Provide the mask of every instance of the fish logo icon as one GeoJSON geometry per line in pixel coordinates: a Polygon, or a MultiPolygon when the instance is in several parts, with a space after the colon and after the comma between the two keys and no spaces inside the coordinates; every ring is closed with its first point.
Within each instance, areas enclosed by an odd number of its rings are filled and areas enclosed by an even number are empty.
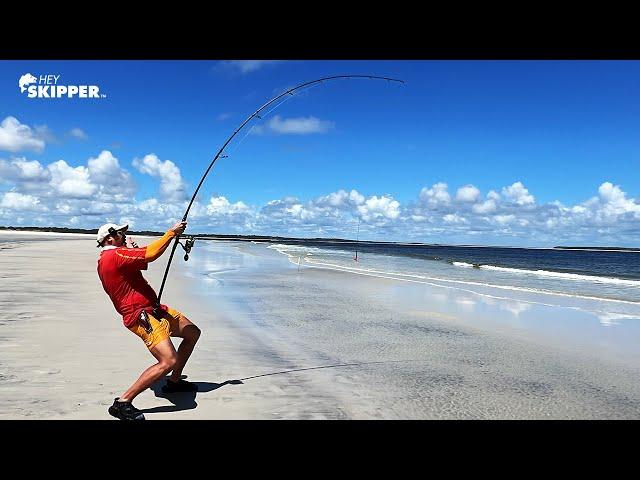
{"type": "Polygon", "coordinates": [[[37,78],[28,72],[27,74],[22,75],[19,80],[19,86],[22,94],[25,91],[28,85],[33,84],[37,82],[37,78]]]}

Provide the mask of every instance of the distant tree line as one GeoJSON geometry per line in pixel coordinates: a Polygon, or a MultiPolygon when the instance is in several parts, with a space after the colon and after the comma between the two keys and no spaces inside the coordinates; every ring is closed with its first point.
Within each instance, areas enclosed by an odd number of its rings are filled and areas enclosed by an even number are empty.
{"type": "MultiPolygon", "coordinates": [[[[188,236],[194,236],[203,239],[223,239],[228,240],[267,241],[319,241],[352,242],[349,240],[345,240],[337,238],[307,238],[285,237],[274,236],[252,235],[214,234],[195,234],[187,233],[188,236]]],[[[64,233],[97,234],[98,229],[86,229],[78,228],[56,227],[22,226],[18,227],[10,226],[0,226],[0,230],[29,231],[64,233]]],[[[165,232],[145,230],[138,231],[132,230],[128,230],[127,235],[156,236],[162,236],[165,232]]]]}
{"type": "MultiPolygon", "coordinates": [[[[319,237],[309,238],[254,235],[210,234],[186,234],[201,239],[239,241],[273,242],[292,243],[337,243],[367,245],[406,245],[442,247],[451,247],[455,246],[462,247],[474,245],[425,244],[418,242],[396,242],[374,241],[344,239],[338,238],[323,238],[319,237]]],[[[97,234],[98,229],[89,229],[58,227],[42,227],[30,226],[24,227],[4,226],[0,226],[0,230],[33,231],[64,233],[97,234]]],[[[640,252],[640,248],[583,246],[555,246],[554,249],[565,250],[606,250],[640,252]]],[[[129,230],[127,233],[131,235],[154,236],[162,236],[164,232],[146,230],[138,231],[129,230]]]]}

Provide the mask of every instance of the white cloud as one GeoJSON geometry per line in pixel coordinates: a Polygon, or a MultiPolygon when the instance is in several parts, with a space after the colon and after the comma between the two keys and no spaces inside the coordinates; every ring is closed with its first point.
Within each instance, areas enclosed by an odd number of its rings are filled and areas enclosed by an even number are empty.
{"type": "Polygon", "coordinates": [[[623,214],[629,212],[640,212],[640,205],[633,200],[626,198],[626,193],[621,190],[620,187],[609,182],[605,182],[599,187],[598,191],[603,208],[603,214],[610,216],[623,214]]]}
{"type": "Polygon", "coordinates": [[[294,217],[303,220],[312,219],[314,216],[313,212],[307,209],[305,209],[303,205],[299,204],[295,204],[288,207],[286,207],[285,211],[294,217]]]}
{"type": "Polygon", "coordinates": [[[385,195],[380,197],[374,196],[371,197],[366,200],[363,205],[358,205],[358,211],[364,220],[376,219],[382,217],[389,219],[396,219],[400,214],[400,204],[390,196],[385,195]]]}
{"type": "Polygon", "coordinates": [[[29,161],[24,158],[14,158],[9,162],[0,159],[0,181],[25,182],[48,182],[51,177],[49,171],[44,168],[37,160],[29,161]]]}
{"type": "Polygon", "coordinates": [[[210,198],[206,211],[208,215],[213,216],[225,215],[230,216],[238,214],[248,213],[251,209],[241,201],[231,204],[225,196],[215,196],[210,198]]]}
{"type": "Polygon", "coordinates": [[[577,205],[565,206],[560,202],[555,201],[547,204],[537,205],[534,198],[520,181],[502,188],[502,196],[491,189],[484,201],[480,198],[469,208],[465,202],[447,202],[446,185],[441,183],[421,190],[418,201],[403,208],[400,217],[405,237],[425,241],[463,243],[474,237],[476,243],[547,245],[567,244],[620,245],[637,245],[637,239],[640,232],[640,202],[628,196],[619,186],[606,182],[601,185],[597,195],[577,205]],[[455,222],[459,218],[464,218],[469,223],[455,222]],[[439,215],[433,215],[435,208],[439,215]]]}
{"type": "Polygon", "coordinates": [[[457,201],[466,202],[473,203],[471,202],[476,202],[480,195],[480,191],[473,185],[469,184],[462,187],[457,190],[456,199],[457,201]]]}
{"type": "Polygon", "coordinates": [[[79,140],[87,140],[88,138],[87,134],[81,129],[76,127],[77,128],[72,128],[68,133],[68,135],[75,138],[79,140]]]}
{"type": "Polygon", "coordinates": [[[44,209],[40,204],[40,200],[36,197],[15,192],[6,192],[2,197],[0,204],[0,208],[5,208],[22,211],[38,211],[44,209]]]}
{"type": "MultiPolygon", "coordinates": [[[[342,189],[309,199],[286,197],[251,206],[239,199],[231,201],[227,195],[218,195],[193,203],[189,218],[191,231],[294,236],[324,236],[355,238],[357,227],[362,239],[482,244],[533,245],[545,246],[563,244],[622,245],[637,246],[640,230],[640,202],[625,192],[621,186],[603,182],[593,196],[580,203],[566,206],[557,201],[538,205],[521,182],[489,191],[484,200],[468,185],[457,190],[455,202],[448,193],[446,183],[440,182],[422,189],[412,202],[403,205],[390,194],[365,195],[354,189],[342,189]]],[[[0,175],[3,189],[7,184],[11,190],[0,194],[0,225],[73,225],[86,229],[110,221],[125,219],[140,229],[163,230],[182,218],[187,199],[173,199],[173,191],[166,186],[183,185],[179,169],[170,161],[163,161],[153,154],[134,160],[134,165],[141,173],[160,178],[162,197],[136,201],[132,174],[106,149],[75,168],[62,159],[47,165],[23,157],[0,161],[0,175]]]]}
{"type": "Polygon", "coordinates": [[[50,164],[45,167],[37,161],[29,161],[25,158],[15,158],[10,161],[0,160],[0,173],[3,183],[14,184],[13,191],[34,195],[50,203],[62,199],[66,200],[73,199],[80,201],[86,199],[97,199],[105,201],[115,201],[122,204],[131,203],[135,194],[135,187],[131,174],[120,167],[117,159],[108,151],[103,151],[95,158],[90,158],[86,165],[72,167],[64,160],[59,160],[50,164]]]}
{"type": "Polygon", "coordinates": [[[49,177],[46,173],[46,171],[38,161],[28,161],[25,159],[18,159],[12,162],[20,171],[19,178],[27,180],[39,180],[44,179],[49,177]]]}
{"type": "Polygon", "coordinates": [[[509,186],[502,189],[503,194],[509,199],[513,202],[519,205],[532,205],[535,201],[534,197],[530,195],[528,191],[521,182],[517,182],[509,186]]]}
{"type": "Polygon", "coordinates": [[[348,192],[344,190],[339,190],[339,191],[330,193],[329,195],[319,197],[315,202],[317,206],[327,206],[331,207],[344,208],[355,205],[360,205],[365,202],[365,197],[355,190],[348,192]]]}
{"type": "Polygon", "coordinates": [[[99,188],[102,196],[106,198],[114,198],[119,200],[123,200],[134,195],[135,191],[135,185],[132,177],[130,173],[120,167],[118,159],[108,150],[103,150],[97,157],[88,159],[88,171],[90,176],[91,182],[99,188]]]}
{"type": "Polygon", "coordinates": [[[46,125],[34,125],[33,129],[35,133],[35,137],[47,143],[58,143],[58,140],[51,129],[46,125]]]}
{"type": "Polygon", "coordinates": [[[90,197],[98,190],[97,186],[91,183],[89,176],[89,171],[87,167],[79,166],[74,168],[70,166],[63,160],[60,160],[51,164],[47,167],[51,175],[50,186],[54,188],[56,193],[60,196],[74,198],[85,198],[90,197]]]}
{"type": "Polygon", "coordinates": [[[431,208],[436,208],[449,205],[451,201],[451,198],[447,190],[448,187],[446,183],[439,182],[435,184],[428,190],[425,186],[420,192],[419,197],[420,201],[427,204],[431,208]]]}
{"type": "Polygon", "coordinates": [[[130,229],[134,229],[136,224],[135,220],[129,217],[120,217],[117,223],[119,225],[128,225],[130,229]]]}
{"type": "Polygon", "coordinates": [[[279,115],[275,115],[263,125],[254,126],[253,133],[260,134],[272,133],[275,134],[294,134],[303,135],[317,133],[325,133],[334,128],[334,123],[330,121],[324,121],[312,116],[306,117],[282,119],[279,115]]]}
{"type": "Polygon", "coordinates": [[[37,132],[27,125],[21,123],[14,117],[8,115],[0,124],[0,150],[15,152],[26,150],[39,153],[43,151],[45,146],[45,142],[37,132]]]}
{"type": "Polygon", "coordinates": [[[457,214],[448,214],[442,217],[445,223],[456,224],[464,224],[469,222],[463,217],[457,214]]]}
{"type": "Polygon", "coordinates": [[[508,224],[512,222],[516,219],[515,215],[510,214],[512,215],[496,215],[493,217],[499,225],[504,225],[508,224]]]}
{"type": "Polygon", "coordinates": [[[386,228],[390,228],[399,218],[401,212],[400,203],[388,195],[378,196],[372,196],[367,198],[356,190],[341,190],[306,201],[301,201],[293,196],[271,201],[255,212],[254,225],[259,231],[268,232],[280,231],[281,234],[290,235],[315,236],[322,230],[323,234],[338,236],[355,236],[359,218],[364,220],[361,231],[366,231],[368,227],[367,222],[379,232],[386,228]]]}
{"type": "Polygon", "coordinates": [[[180,201],[186,199],[185,185],[182,179],[179,168],[170,160],[162,161],[154,154],[148,154],[142,159],[135,158],[132,163],[135,168],[142,173],[155,177],[160,178],[160,191],[164,198],[170,201],[180,201]]]}
{"type": "Polygon", "coordinates": [[[268,65],[272,65],[282,62],[278,60],[233,60],[231,61],[224,61],[220,64],[225,68],[237,71],[243,74],[254,72],[268,65]]]}
{"type": "Polygon", "coordinates": [[[475,204],[472,207],[473,212],[479,214],[485,214],[494,212],[496,209],[496,201],[493,199],[489,199],[481,203],[475,204]]]}

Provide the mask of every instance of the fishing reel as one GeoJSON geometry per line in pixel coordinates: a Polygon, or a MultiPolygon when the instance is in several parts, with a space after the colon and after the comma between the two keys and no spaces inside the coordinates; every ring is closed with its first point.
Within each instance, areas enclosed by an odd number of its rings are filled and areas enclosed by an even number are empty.
{"type": "Polygon", "coordinates": [[[185,252],[184,259],[186,262],[189,258],[189,254],[195,242],[195,237],[191,236],[192,237],[185,237],[185,242],[184,244],[178,240],[178,243],[181,245],[185,252]]]}

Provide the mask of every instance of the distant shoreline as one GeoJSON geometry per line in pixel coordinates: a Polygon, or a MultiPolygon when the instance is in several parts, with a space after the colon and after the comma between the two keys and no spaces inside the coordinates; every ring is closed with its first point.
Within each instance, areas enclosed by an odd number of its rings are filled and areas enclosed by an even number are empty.
{"type": "MultiPolygon", "coordinates": [[[[418,242],[395,242],[356,240],[351,239],[315,237],[311,238],[251,235],[199,234],[187,234],[202,240],[235,241],[247,241],[271,243],[278,242],[301,243],[318,243],[322,242],[338,244],[355,245],[389,245],[466,248],[501,248],[535,250],[562,250],[616,252],[625,252],[640,253],[640,248],[608,246],[604,247],[594,246],[565,246],[543,247],[526,247],[491,245],[470,245],[430,244],[418,242]]],[[[32,226],[26,227],[0,226],[0,231],[46,232],[67,234],[71,233],[80,234],[97,234],[97,229],[88,229],[57,227],[36,227],[32,226]]],[[[166,232],[150,231],[138,231],[130,230],[128,234],[143,236],[161,236],[166,232]]]]}
{"type": "Polygon", "coordinates": [[[605,251],[628,252],[640,252],[640,248],[624,247],[608,247],[586,246],[582,247],[582,246],[575,247],[565,246],[557,246],[553,248],[556,250],[570,250],[593,251],[605,251]]]}

